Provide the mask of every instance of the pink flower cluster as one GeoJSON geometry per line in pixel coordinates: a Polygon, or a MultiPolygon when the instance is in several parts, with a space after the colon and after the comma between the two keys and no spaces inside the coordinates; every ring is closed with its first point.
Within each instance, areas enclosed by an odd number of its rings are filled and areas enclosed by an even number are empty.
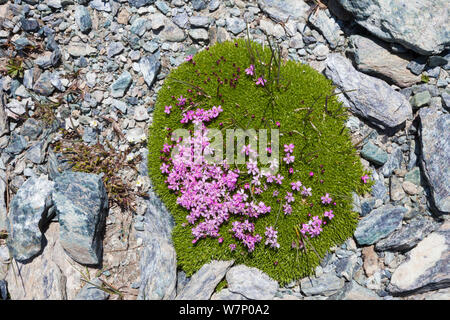
{"type": "Polygon", "coordinates": [[[208,122],[213,119],[219,116],[219,114],[224,111],[220,105],[218,107],[214,106],[212,109],[208,110],[201,109],[201,108],[194,111],[195,110],[189,110],[183,114],[183,118],[179,121],[182,123],[189,123],[187,122],[191,121],[194,123],[200,124],[202,122],[208,122]]]}
{"type": "Polygon", "coordinates": [[[265,245],[270,245],[271,248],[279,248],[280,246],[280,245],[277,241],[278,234],[277,236],[278,231],[276,231],[271,225],[270,227],[266,227],[265,236],[266,236],[266,240],[265,245]]]}

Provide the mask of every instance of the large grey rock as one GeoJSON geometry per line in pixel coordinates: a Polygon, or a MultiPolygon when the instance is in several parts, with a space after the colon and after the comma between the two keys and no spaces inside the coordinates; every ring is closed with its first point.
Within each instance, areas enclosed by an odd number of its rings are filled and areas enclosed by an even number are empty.
{"type": "Polygon", "coordinates": [[[412,110],[410,105],[406,98],[400,93],[391,88],[388,84],[381,80],[362,73],[356,70],[348,59],[339,54],[329,54],[325,71],[326,76],[332,80],[334,84],[338,86],[341,91],[349,91],[340,95],[344,101],[344,105],[348,106],[352,112],[366,119],[374,125],[382,129],[396,129],[402,125],[406,120],[412,116],[412,110]]]}
{"type": "Polygon", "coordinates": [[[273,299],[279,287],[278,282],[272,279],[266,274],[256,268],[251,268],[244,265],[237,265],[229,270],[226,276],[229,290],[234,293],[238,293],[249,299],[258,300],[268,300],[273,299]]]}
{"type": "Polygon", "coordinates": [[[353,280],[347,284],[346,285],[346,289],[340,299],[345,300],[381,300],[381,299],[375,292],[360,285],[355,281],[353,280]]]}
{"type": "Polygon", "coordinates": [[[88,33],[91,31],[92,27],[92,21],[88,10],[85,6],[78,5],[75,9],[75,21],[77,25],[82,33],[88,33]]]}
{"type": "Polygon", "coordinates": [[[307,296],[318,295],[322,295],[329,296],[336,293],[339,290],[343,288],[345,283],[344,279],[337,277],[335,273],[329,272],[330,273],[325,273],[318,278],[305,278],[301,280],[300,286],[302,293],[307,296]]]}
{"type": "Polygon", "coordinates": [[[140,68],[140,72],[141,72],[144,78],[144,79],[148,86],[150,88],[155,80],[158,73],[161,67],[161,65],[158,59],[155,55],[151,55],[141,58],[141,59],[139,63],[140,68]]]}
{"type": "Polygon", "coordinates": [[[53,190],[54,183],[48,180],[47,176],[42,176],[38,177],[31,177],[22,185],[10,203],[10,209],[7,221],[8,240],[7,244],[14,258],[18,261],[27,261],[34,257],[41,252],[44,244],[42,231],[48,221],[47,216],[47,211],[51,204],[51,194],[53,190]]]}
{"type": "Polygon", "coordinates": [[[441,213],[450,213],[450,142],[449,136],[450,128],[450,115],[447,113],[445,114],[433,108],[421,108],[419,114],[421,123],[420,130],[420,137],[422,153],[421,161],[422,171],[430,187],[434,204],[441,213]]]}
{"type": "Polygon", "coordinates": [[[219,283],[225,276],[225,275],[232,265],[233,265],[234,261],[218,261],[214,260],[214,261],[204,265],[201,269],[194,274],[189,282],[177,296],[176,299],[179,300],[208,300],[211,296],[219,283]]]}
{"type": "Polygon", "coordinates": [[[357,1],[351,0],[338,0],[341,5],[348,11],[352,13],[357,23],[378,37],[386,41],[398,43],[423,55],[429,55],[442,52],[446,46],[450,45],[449,2],[446,0],[418,0],[414,1],[404,0],[361,0],[357,1]]]}
{"type": "Polygon", "coordinates": [[[424,239],[413,249],[408,253],[408,259],[397,268],[392,275],[388,290],[392,293],[398,295],[429,291],[450,286],[450,266],[449,262],[450,256],[450,222],[446,221],[438,230],[430,234],[424,239]]]}
{"type": "Polygon", "coordinates": [[[374,210],[369,214],[360,220],[354,234],[356,241],[361,245],[370,245],[375,243],[381,239],[386,237],[400,227],[403,217],[407,210],[405,207],[399,206],[394,206],[388,204],[374,210]]]}
{"type": "Polygon", "coordinates": [[[340,27],[334,19],[328,15],[326,10],[320,10],[315,14],[311,14],[309,17],[309,22],[316,28],[320,31],[330,45],[332,49],[336,48],[339,44],[341,31],[340,27]]]}
{"type": "Polygon", "coordinates": [[[393,233],[386,238],[381,240],[376,244],[375,249],[379,251],[407,251],[414,247],[418,242],[425,238],[428,234],[436,229],[436,224],[427,219],[423,218],[418,218],[413,220],[407,225],[403,227],[399,230],[393,233]]]}
{"type": "Polygon", "coordinates": [[[169,19],[165,18],[164,19],[164,28],[159,34],[161,41],[164,42],[168,41],[169,42],[179,42],[183,41],[187,37],[186,33],[171,21],[169,19]]]}
{"type": "Polygon", "coordinates": [[[380,41],[357,35],[352,35],[349,39],[349,44],[352,49],[354,60],[359,71],[384,79],[401,87],[408,87],[420,81],[420,77],[412,73],[407,67],[411,58],[409,55],[401,54],[392,54],[387,48],[387,46],[380,41]]]}
{"type": "Polygon", "coordinates": [[[88,284],[87,282],[79,292],[75,298],[75,300],[107,300],[110,294],[100,288],[102,287],[102,283],[100,279],[96,278],[91,280],[90,280],[88,284]]]}
{"type": "Polygon", "coordinates": [[[55,178],[55,190],[52,196],[60,225],[60,241],[67,254],[74,260],[82,264],[89,265],[96,265],[100,263],[102,259],[102,239],[108,207],[108,197],[101,177],[97,175],[79,172],[66,172],[55,178]]]}
{"type": "Polygon", "coordinates": [[[141,281],[138,298],[144,300],[171,300],[175,298],[176,292],[176,286],[177,266],[175,249],[173,247],[172,243],[161,237],[156,236],[150,239],[149,239],[144,242],[144,247],[141,253],[140,261],[141,281]]]}
{"type": "Polygon", "coordinates": [[[262,11],[268,15],[271,19],[277,22],[285,22],[293,20],[305,21],[308,15],[309,7],[307,3],[303,1],[293,0],[258,0],[258,4],[262,11]]]}

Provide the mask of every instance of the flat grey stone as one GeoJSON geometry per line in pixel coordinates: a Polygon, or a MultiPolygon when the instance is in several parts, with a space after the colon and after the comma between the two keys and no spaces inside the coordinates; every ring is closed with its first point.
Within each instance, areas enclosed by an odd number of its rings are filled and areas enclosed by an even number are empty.
{"type": "Polygon", "coordinates": [[[104,231],[106,217],[108,210],[108,197],[102,179],[98,175],[80,172],[66,172],[56,177],[55,182],[55,190],[52,196],[60,226],[60,242],[67,254],[74,260],[81,264],[88,265],[98,265],[102,260],[102,254],[103,248],[102,239],[104,231]]]}
{"type": "Polygon", "coordinates": [[[354,234],[355,239],[359,245],[371,245],[386,237],[400,227],[403,217],[407,210],[405,207],[399,206],[393,206],[389,204],[380,207],[374,210],[369,214],[360,220],[354,234]]]}
{"type": "Polygon", "coordinates": [[[41,176],[39,177],[31,177],[22,185],[11,201],[9,214],[7,218],[7,223],[8,239],[7,244],[13,256],[17,261],[26,262],[41,252],[44,242],[41,229],[42,230],[48,221],[47,216],[47,211],[51,205],[51,194],[53,190],[54,183],[48,180],[47,176],[41,176]]]}
{"type": "Polygon", "coordinates": [[[266,274],[256,268],[251,268],[244,265],[238,265],[231,268],[228,272],[226,276],[229,291],[240,294],[249,299],[258,300],[268,300],[273,299],[279,287],[278,282],[272,279],[266,274]]]}
{"type": "Polygon", "coordinates": [[[301,280],[300,286],[302,293],[307,296],[318,295],[322,295],[329,296],[335,293],[339,290],[343,288],[345,283],[344,279],[337,277],[335,273],[329,272],[331,273],[325,273],[318,278],[305,278],[301,280]]]}
{"type": "Polygon", "coordinates": [[[371,142],[370,141],[364,145],[361,151],[361,156],[376,165],[381,165],[385,164],[388,160],[388,155],[385,151],[380,148],[376,146],[371,142]]]}
{"type": "Polygon", "coordinates": [[[131,74],[127,71],[124,71],[114,83],[110,86],[111,96],[115,98],[122,97],[126,94],[125,93],[131,84],[132,82],[132,78],[131,74]]]}
{"type": "Polygon", "coordinates": [[[225,275],[232,265],[233,265],[234,261],[217,261],[215,260],[205,265],[192,276],[189,282],[176,297],[176,300],[208,300],[211,296],[219,283],[225,276],[225,275]]]}
{"type": "Polygon", "coordinates": [[[433,202],[439,212],[446,213],[450,213],[450,168],[448,164],[450,163],[450,143],[449,139],[450,125],[450,115],[432,108],[423,108],[419,110],[420,124],[420,139],[422,152],[421,161],[422,171],[431,190],[433,202]]]}
{"type": "Polygon", "coordinates": [[[102,290],[98,287],[102,287],[102,283],[100,279],[96,278],[93,279],[89,281],[91,283],[86,283],[76,296],[75,300],[107,300],[110,294],[102,290]]]}
{"type": "Polygon", "coordinates": [[[325,75],[333,81],[341,91],[345,91],[340,97],[344,99],[344,106],[350,107],[350,111],[363,118],[383,130],[396,130],[405,123],[406,119],[412,117],[412,110],[410,105],[406,98],[400,93],[391,88],[388,84],[381,80],[362,73],[354,69],[350,61],[339,54],[333,53],[328,56],[327,63],[325,70],[325,75]]]}
{"type": "Polygon", "coordinates": [[[141,72],[144,78],[144,79],[148,86],[150,88],[154,82],[159,71],[160,71],[161,65],[158,58],[154,55],[150,55],[148,56],[142,57],[139,63],[140,68],[140,72],[141,72]]]}
{"type": "Polygon", "coordinates": [[[231,292],[228,288],[225,288],[215,293],[211,296],[211,300],[249,300],[240,294],[231,292]]]}
{"type": "Polygon", "coordinates": [[[92,27],[92,22],[89,11],[86,7],[79,5],[75,7],[75,21],[79,28],[82,33],[88,33],[91,31],[92,27]]]}

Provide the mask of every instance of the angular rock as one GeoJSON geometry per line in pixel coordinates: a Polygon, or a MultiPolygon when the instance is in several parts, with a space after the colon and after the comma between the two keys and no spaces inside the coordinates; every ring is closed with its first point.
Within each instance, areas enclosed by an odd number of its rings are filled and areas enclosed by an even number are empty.
{"type": "Polygon", "coordinates": [[[195,28],[197,29],[193,29],[189,30],[189,36],[193,39],[199,41],[205,41],[209,39],[209,36],[207,30],[202,28],[195,28]]]}
{"type": "Polygon", "coordinates": [[[412,73],[407,67],[411,58],[409,55],[401,54],[392,54],[387,48],[387,46],[380,41],[356,35],[352,35],[349,39],[349,44],[352,49],[355,62],[359,71],[387,80],[401,87],[408,87],[420,81],[420,77],[412,73]]]}
{"type": "Polygon", "coordinates": [[[400,44],[423,55],[428,55],[440,53],[450,42],[450,33],[448,1],[444,0],[415,1],[403,0],[385,0],[381,1],[365,0],[356,1],[348,0],[337,0],[345,9],[352,13],[356,22],[373,34],[386,41],[400,44]]]}
{"type": "Polygon", "coordinates": [[[189,22],[192,28],[193,27],[202,27],[204,28],[209,26],[210,24],[210,22],[209,17],[205,16],[192,16],[189,18],[189,22]]]}
{"type": "Polygon", "coordinates": [[[124,45],[119,41],[115,42],[112,42],[108,47],[107,52],[108,58],[110,58],[116,56],[116,55],[121,53],[124,49],[124,45]]]}
{"type": "Polygon", "coordinates": [[[42,235],[42,231],[48,221],[47,216],[47,211],[51,205],[51,195],[54,183],[45,176],[39,177],[31,177],[22,185],[10,203],[10,209],[7,221],[8,240],[7,244],[14,258],[18,261],[27,261],[39,254],[43,248],[44,242],[42,235]]]}
{"type": "Polygon", "coordinates": [[[417,218],[412,220],[408,225],[404,226],[399,230],[393,233],[386,238],[381,240],[376,244],[375,249],[378,251],[398,251],[403,252],[407,251],[416,246],[417,243],[423,239],[430,233],[436,229],[436,224],[427,219],[423,218],[417,218]]]}
{"type": "Polygon", "coordinates": [[[35,32],[39,30],[39,23],[37,20],[33,19],[28,19],[22,18],[21,21],[21,26],[24,31],[29,32],[35,32]]]}
{"type": "Polygon", "coordinates": [[[25,150],[27,146],[27,142],[23,136],[16,133],[17,132],[12,132],[9,141],[8,146],[2,151],[15,155],[19,154],[24,150],[25,150]]]}
{"type": "Polygon", "coordinates": [[[102,286],[102,282],[99,278],[95,278],[95,279],[90,280],[90,283],[86,283],[83,287],[79,292],[75,298],[75,300],[107,300],[110,294],[98,288],[102,286]]]}
{"type": "Polygon", "coordinates": [[[244,265],[238,265],[231,268],[226,275],[229,291],[240,294],[249,299],[258,300],[268,300],[273,299],[279,287],[278,282],[272,279],[266,274],[256,268],[251,268],[244,265]]]}
{"type": "Polygon", "coordinates": [[[336,293],[339,290],[343,288],[345,283],[344,279],[338,277],[334,274],[330,272],[331,273],[325,273],[318,278],[305,278],[301,280],[300,284],[300,288],[303,294],[307,296],[318,295],[322,295],[329,296],[336,293]]]}
{"type": "Polygon", "coordinates": [[[55,178],[55,190],[52,196],[60,225],[60,241],[67,254],[74,260],[85,265],[98,265],[102,259],[102,239],[108,207],[108,199],[102,179],[98,175],[79,172],[66,172],[55,178]]]}
{"type": "Polygon", "coordinates": [[[67,47],[67,52],[68,50],[69,54],[75,57],[80,57],[89,56],[92,54],[96,53],[97,51],[96,49],[87,44],[79,43],[72,43],[67,47]]]}
{"type": "Polygon", "coordinates": [[[191,279],[189,282],[177,296],[175,300],[208,300],[211,296],[219,283],[225,276],[225,275],[232,265],[233,265],[234,261],[219,261],[213,260],[213,261],[205,265],[191,277],[191,279]]]}
{"type": "Polygon", "coordinates": [[[7,283],[4,279],[0,280],[0,300],[6,300],[8,296],[7,283]]]}
{"type": "Polygon", "coordinates": [[[144,78],[144,79],[150,89],[155,80],[158,73],[161,67],[161,65],[158,58],[154,55],[150,55],[142,58],[141,59],[139,63],[140,68],[140,72],[141,72],[144,78]]]}
{"type": "Polygon", "coordinates": [[[131,84],[132,82],[132,78],[131,74],[127,71],[124,71],[119,77],[110,87],[111,92],[111,96],[115,98],[122,97],[126,94],[125,93],[131,84]]]}
{"type": "MultiPolygon", "coordinates": [[[[167,19],[164,19],[164,28],[159,34],[161,41],[164,42],[168,41],[169,42],[180,42],[187,38],[185,32],[176,25],[171,21],[167,19]]],[[[154,28],[153,26],[152,24],[152,28],[154,28]]]]}
{"type": "Polygon", "coordinates": [[[450,222],[446,221],[438,230],[430,234],[408,253],[408,259],[397,268],[392,275],[388,290],[395,295],[402,295],[429,291],[449,287],[450,285],[450,266],[449,262],[450,256],[450,222]]]}
{"type": "Polygon", "coordinates": [[[420,130],[420,137],[422,153],[421,161],[422,171],[430,187],[434,205],[440,213],[450,213],[450,168],[448,164],[450,163],[450,143],[449,139],[450,125],[450,115],[437,110],[433,108],[421,108],[419,114],[421,123],[420,130]]]}
{"type": "Polygon", "coordinates": [[[388,155],[385,151],[380,148],[376,146],[371,142],[370,141],[364,145],[361,151],[361,156],[376,165],[381,165],[385,164],[388,160],[388,155]]]}
{"type": "Polygon", "coordinates": [[[26,156],[25,157],[29,160],[35,164],[40,164],[44,161],[45,157],[45,145],[43,141],[42,141],[35,144],[27,150],[26,156]]]}
{"type": "Polygon", "coordinates": [[[340,27],[333,18],[328,16],[325,10],[320,10],[315,14],[311,14],[309,17],[309,22],[316,28],[320,31],[330,45],[331,48],[334,49],[339,45],[340,33],[342,33],[340,27]]]}
{"type": "Polygon", "coordinates": [[[401,147],[395,144],[393,144],[393,149],[391,153],[389,154],[388,159],[382,168],[382,173],[384,177],[388,177],[391,176],[394,170],[397,169],[401,168],[401,164],[403,160],[403,153],[401,147]]]}
{"type": "Polygon", "coordinates": [[[235,35],[237,35],[243,31],[245,30],[246,26],[245,21],[239,18],[231,17],[226,19],[226,24],[227,30],[231,32],[235,35]]]}
{"type": "Polygon", "coordinates": [[[374,125],[384,130],[389,129],[394,130],[403,125],[406,120],[412,116],[412,110],[410,104],[402,94],[392,89],[388,84],[381,80],[364,74],[354,69],[350,61],[341,55],[333,53],[328,56],[325,74],[330,79],[338,86],[341,91],[345,91],[343,97],[348,106],[352,112],[366,119],[374,125]]]}
{"type": "Polygon", "coordinates": [[[306,2],[302,1],[292,0],[258,0],[258,4],[262,11],[267,14],[270,18],[276,22],[286,22],[289,18],[289,21],[292,20],[306,21],[307,15],[308,17],[309,6],[306,2]]]}
{"type": "Polygon", "coordinates": [[[154,0],[128,0],[128,2],[130,5],[130,6],[138,8],[152,4],[156,1],[154,0]]]}
{"type": "Polygon", "coordinates": [[[415,94],[412,100],[412,106],[416,108],[419,108],[424,106],[430,104],[431,100],[431,95],[429,91],[423,91],[415,94]]]}
{"type": "Polygon", "coordinates": [[[141,281],[138,299],[147,300],[171,300],[175,298],[176,292],[176,284],[177,266],[175,250],[170,242],[162,237],[154,236],[153,238],[149,239],[144,242],[144,247],[141,253],[140,261],[141,281]]]}
{"type": "Polygon", "coordinates": [[[148,21],[146,18],[137,18],[132,24],[130,30],[133,34],[135,34],[139,36],[141,36],[145,33],[147,29],[147,25],[148,21]]]}
{"type": "Polygon", "coordinates": [[[75,9],[75,21],[77,24],[79,28],[82,33],[88,33],[91,31],[92,27],[92,21],[88,10],[85,6],[78,5],[75,9]]]}
{"type": "Polygon", "coordinates": [[[225,288],[215,293],[211,296],[211,300],[249,300],[240,294],[231,292],[228,288],[225,288]]]}
{"type": "Polygon", "coordinates": [[[206,8],[207,6],[206,2],[203,0],[193,0],[191,1],[193,9],[196,11],[200,11],[206,8]]]}
{"type": "Polygon", "coordinates": [[[55,88],[54,87],[51,83],[51,79],[52,75],[49,71],[44,71],[40,76],[33,86],[33,90],[39,94],[46,96],[50,95],[54,92],[55,88]]]}
{"type": "Polygon", "coordinates": [[[407,211],[406,207],[396,206],[396,207],[389,204],[376,209],[359,221],[358,225],[355,231],[354,236],[359,245],[371,245],[386,237],[400,227],[404,215],[407,211]]]}
{"type": "Polygon", "coordinates": [[[360,285],[357,282],[353,280],[347,284],[346,285],[346,289],[344,295],[340,298],[343,300],[381,300],[381,299],[375,292],[360,285]]]}
{"type": "Polygon", "coordinates": [[[109,1],[97,0],[93,0],[89,2],[89,5],[94,9],[100,11],[111,12],[111,5],[109,1]]]}

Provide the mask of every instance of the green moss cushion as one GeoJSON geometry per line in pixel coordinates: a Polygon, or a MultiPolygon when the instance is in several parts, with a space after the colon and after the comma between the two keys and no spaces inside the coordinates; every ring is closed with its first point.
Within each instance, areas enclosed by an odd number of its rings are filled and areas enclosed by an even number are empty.
{"type": "MultiPolygon", "coordinates": [[[[352,144],[345,124],[346,114],[333,91],[331,82],[309,66],[290,61],[281,64],[280,76],[277,84],[278,69],[273,67],[269,72],[271,52],[267,46],[263,49],[258,43],[251,43],[256,60],[252,60],[244,39],[215,45],[200,52],[171,72],[159,93],[149,134],[149,172],[156,191],[174,217],[176,224],[173,231],[173,239],[179,265],[189,276],[213,259],[224,260],[232,259],[252,267],[257,267],[282,284],[310,275],[331,246],[340,244],[353,235],[359,215],[352,211],[352,192],[361,193],[368,190],[370,183],[366,184],[360,179],[365,173],[352,144]],[[229,221],[222,225],[220,231],[223,243],[216,238],[207,237],[193,244],[192,226],[186,220],[188,211],[176,203],[178,195],[168,189],[165,183],[167,176],[161,172],[161,151],[165,143],[170,143],[170,132],[178,128],[192,129],[194,125],[180,123],[183,111],[176,104],[181,95],[197,107],[207,110],[220,104],[224,112],[207,124],[208,128],[221,129],[225,137],[225,129],[251,128],[256,129],[280,129],[280,174],[285,177],[282,184],[267,184],[267,189],[256,198],[271,207],[271,212],[252,221],[255,225],[255,232],[264,237],[252,252],[234,238],[230,230],[233,221],[242,221],[240,217],[231,215],[229,221]],[[333,209],[334,218],[323,226],[323,231],[316,237],[299,234],[300,228],[314,216],[324,217],[324,211],[333,209]],[[287,192],[292,192],[291,182],[300,181],[312,190],[312,197],[302,197],[299,193],[291,204],[293,214],[285,215],[281,209],[287,192]],[[265,245],[265,230],[270,226],[277,230],[279,249],[265,245]],[[295,144],[293,165],[287,165],[282,161],[284,144],[295,144]],[[255,66],[255,77],[247,75],[245,71],[253,62],[255,66]],[[264,87],[255,83],[261,74],[268,80],[264,87]],[[321,198],[328,193],[333,200],[330,204],[324,204],[321,198]],[[164,111],[167,105],[173,106],[169,115],[164,111]],[[230,250],[229,244],[237,244],[236,250],[230,250]],[[230,85],[230,79],[236,79],[239,74],[238,80],[230,85]],[[273,191],[279,191],[279,196],[273,197],[273,191]],[[295,170],[291,175],[288,171],[291,167],[295,170]]],[[[241,171],[245,171],[245,165],[238,165],[241,171]]],[[[238,184],[249,182],[243,178],[238,184]]]]}

